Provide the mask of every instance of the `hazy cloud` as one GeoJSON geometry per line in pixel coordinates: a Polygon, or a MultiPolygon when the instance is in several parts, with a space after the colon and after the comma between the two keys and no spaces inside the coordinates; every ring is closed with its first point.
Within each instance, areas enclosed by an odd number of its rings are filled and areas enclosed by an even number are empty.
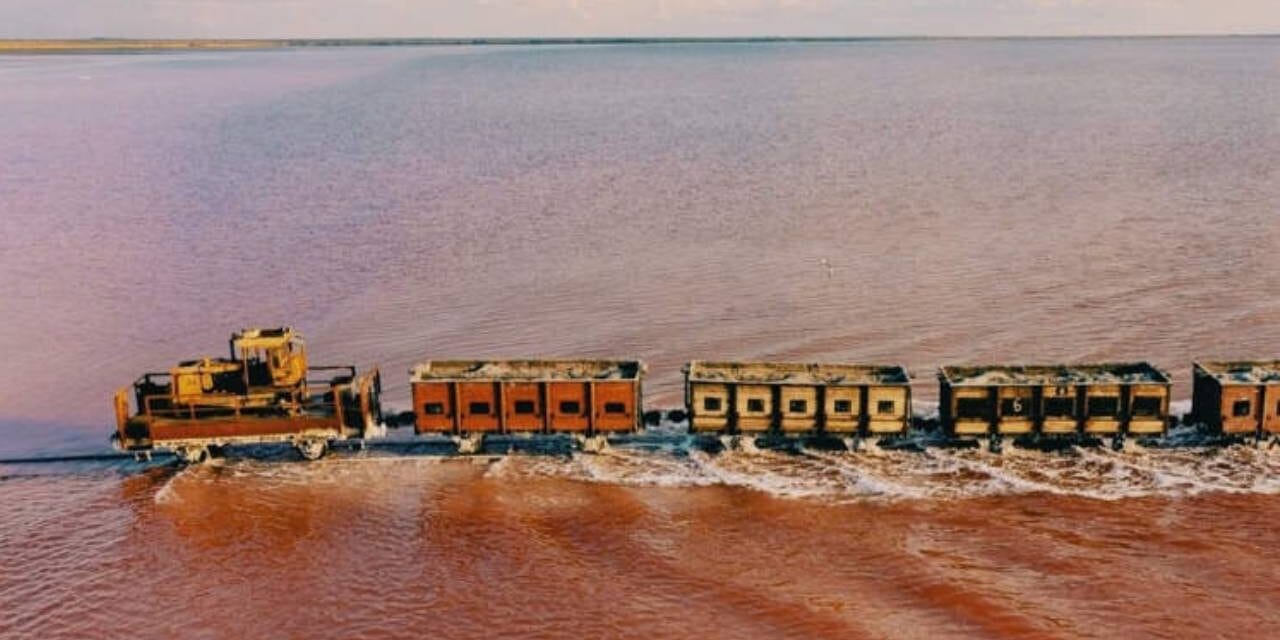
{"type": "Polygon", "coordinates": [[[1280,33],[1280,0],[0,0],[0,37],[258,37],[505,36],[860,35],[989,35],[1219,33],[1280,33]]]}

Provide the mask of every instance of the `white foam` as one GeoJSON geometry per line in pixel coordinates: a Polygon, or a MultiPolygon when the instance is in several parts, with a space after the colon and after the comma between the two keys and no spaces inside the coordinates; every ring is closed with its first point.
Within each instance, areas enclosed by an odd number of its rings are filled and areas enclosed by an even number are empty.
{"type": "Polygon", "coordinates": [[[574,453],[570,455],[422,456],[363,452],[333,456],[311,463],[250,460],[229,462],[221,468],[194,467],[178,471],[156,491],[156,503],[179,500],[180,482],[215,477],[264,476],[281,483],[352,482],[349,472],[367,465],[408,464],[436,467],[444,463],[485,466],[483,477],[515,482],[527,477],[546,477],[634,487],[739,487],[779,497],[836,501],[878,501],[929,500],[1043,493],[1106,500],[1151,496],[1188,496],[1214,492],[1280,494],[1280,448],[1273,450],[1245,446],[1154,449],[1133,446],[1117,452],[1106,448],[1077,448],[1058,453],[1032,451],[1006,446],[1001,454],[972,449],[882,450],[872,444],[857,452],[800,449],[799,454],[744,447],[711,454],[695,446],[695,438],[682,436],[655,442],[617,443],[604,453],[574,453]]]}
{"type": "Polygon", "coordinates": [[[1191,399],[1184,400],[1172,401],[1169,404],[1169,409],[1170,415],[1178,417],[1184,416],[1191,413],[1193,404],[1191,399]]]}
{"type": "Polygon", "coordinates": [[[161,486],[152,497],[155,504],[169,504],[177,502],[179,499],[172,486],[188,469],[182,469],[170,476],[161,486]]]}
{"type": "Polygon", "coordinates": [[[940,416],[940,403],[936,401],[929,401],[914,399],[912,401],[912,412],[915,417],[920,419],[929,420],[938,419],[940,416]]]}

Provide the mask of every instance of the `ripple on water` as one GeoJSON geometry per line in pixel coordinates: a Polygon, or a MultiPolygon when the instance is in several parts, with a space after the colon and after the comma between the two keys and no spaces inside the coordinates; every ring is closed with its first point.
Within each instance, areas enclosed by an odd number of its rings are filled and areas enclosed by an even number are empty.
{"type": "Polygon", "coordinates": [[[1076,448],[1054,453],[1007,448],[1003,453],[969,450],[930,449],[924,452],[870,450],[852,453],[802,449],[797,452],[730,450],[713,454],[689,445],[657,450],[616,445],[604,453],[563,456],[508,456],[491,465],[487,473],[492,478],[549,477],[629,486],[690,487],[719,485],[747,488],[780,497],[837,500],[927,500],[1042,493],[1106,500],[1148,497],[1180,497],[1212,492],[1280,494],[1280,452],[1242,446],[1222,448],[1152,449],[1133,447],[1118,452],[1103,448],[1076,448]]]}

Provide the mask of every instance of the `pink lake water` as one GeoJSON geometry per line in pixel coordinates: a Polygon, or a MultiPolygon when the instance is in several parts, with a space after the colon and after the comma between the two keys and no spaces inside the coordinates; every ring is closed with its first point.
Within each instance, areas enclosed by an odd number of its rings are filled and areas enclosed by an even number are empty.
{"type": "MultiPolygon", "coordinates": [[[[227,333],[242,326],[292,324],[308,335],[312,361],[382,366],[388,402],[404,407],[408,366],[427,357],[628,356],[648,361],[647,405],[678,406],[681,363],[698,357],[894,361],[912,369],[925,404],[932,398],[937,364],[1148,359],[1174,373],[1176,397],[1186,400],[1191,359],[1280,356],[1280,39],[1229,38],[525,47],[379,48],[137,55],[0,56],[0,456],[106,451],[111,392],[142,372],[224,349],[227,333]]],[[[194,470],[111,461],[0,467],[0,636],[535,637],[1270,637],[1277,624],[1278,455],[1256,449],[1042,453],[726,453],[622,448],[609,454],[452,460],[369,451],[303,466],[289,457],[237,458],[194,470]]]]}

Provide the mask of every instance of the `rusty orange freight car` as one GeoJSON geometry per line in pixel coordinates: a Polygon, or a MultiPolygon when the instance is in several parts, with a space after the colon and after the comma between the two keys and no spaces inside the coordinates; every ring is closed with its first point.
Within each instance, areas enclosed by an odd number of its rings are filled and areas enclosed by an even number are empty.
{"type": "Polygon", "coordinates": [[[431,360],[414,367],[410,372],[416,433],[461,435],[499,433],[564,433],[586,435],[633,432],[639,429],[642,410],[641,383],[645,369],[641,362],[633,360],[431,360]]]}
{"type": "Polygon", "coordinates": [[[1193,364],[1193,415],[1196,420],[1223,434],[1232,435],[1247,435],[1280,434],[1280,361],[1237,361],[1233,362],[1206,362],[1193,364]]]}

